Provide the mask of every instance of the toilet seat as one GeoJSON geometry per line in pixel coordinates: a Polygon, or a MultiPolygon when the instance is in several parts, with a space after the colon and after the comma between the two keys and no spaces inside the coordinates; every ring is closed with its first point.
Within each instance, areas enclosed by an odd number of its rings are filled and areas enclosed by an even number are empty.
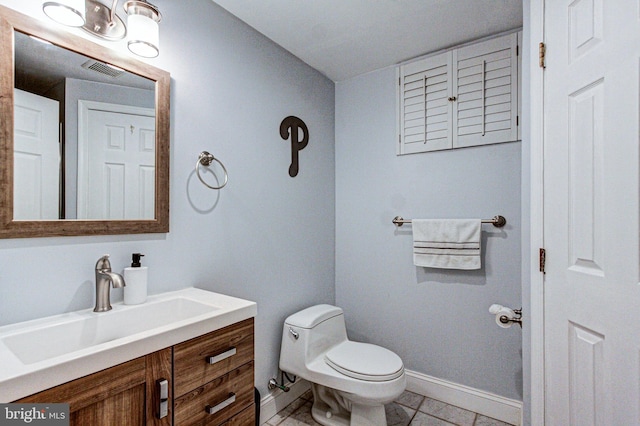
{"type": "Polygon", "coordinates": [[[399,356],[387,349],[376,345],[349,341],[345,341],[330,349],[325,355],[325,361],[330,367],[346,376],[366,381],[379,382],[392,380],[401,376],[404,371],[403,363],[399,356]]]}

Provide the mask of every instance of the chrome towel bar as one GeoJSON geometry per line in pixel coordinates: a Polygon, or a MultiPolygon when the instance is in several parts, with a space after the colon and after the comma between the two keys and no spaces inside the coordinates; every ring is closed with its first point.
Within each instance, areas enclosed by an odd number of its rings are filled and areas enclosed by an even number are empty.
{"type": "MultiPolygon", "coordinates": [[[[507,222],[505,218],[501,215],[497,215],[490,219],[484,219],[480,221],[483,223],[490,223],[499,228],[505,226],[507,222]]],[[[399,227],[406,223],[411,223],[413,220],[405,220],[400,216],[396,216],[392,221],[395,225],[399,227]]]]}

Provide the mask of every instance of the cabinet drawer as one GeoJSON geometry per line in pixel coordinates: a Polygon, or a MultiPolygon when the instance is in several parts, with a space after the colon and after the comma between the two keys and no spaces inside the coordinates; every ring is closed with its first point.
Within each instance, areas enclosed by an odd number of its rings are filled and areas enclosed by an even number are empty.
{"type": "Polygon", "coordinates": [[[175,400],[174,405],[175,424],[180,426],[203,425],[218,425],[229,419],[254,403],[254,363],[251,361],[234,370],[183,395],[175,400]]]}
{"type": "Polygon", "coordinates": [[[174,394],[178,397],[213,380],[231,371],[252,360],[254,355],[254,320],[252,318],[174,346],[174,382],[175,390],[174,394]]]}
{"type": "Polygon", "coordinates": [[[252,404],[247,408],[224,423],[222,426],[246,426],[250,425],[251,426],[255,425],[255,404],[252,404]]]}

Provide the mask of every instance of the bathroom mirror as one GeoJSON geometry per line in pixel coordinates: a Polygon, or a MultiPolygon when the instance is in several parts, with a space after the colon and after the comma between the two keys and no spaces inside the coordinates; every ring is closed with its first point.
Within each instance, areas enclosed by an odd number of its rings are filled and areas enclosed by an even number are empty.
{"type": "Polygon", "coordinates": [[[169,105],[170,77],[168,73],[132,58],[129,54],[98,45],[63,30],[55,24],[37,20],[0,6],[0,143],[0,161],[2,165],[0,176],[0,238],[7,238],[169,232],[169,105]]]}

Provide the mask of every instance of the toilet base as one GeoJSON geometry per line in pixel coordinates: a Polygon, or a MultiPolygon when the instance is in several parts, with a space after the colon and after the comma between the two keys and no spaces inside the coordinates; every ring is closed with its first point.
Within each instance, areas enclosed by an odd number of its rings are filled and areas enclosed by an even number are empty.
{"type": "Polygon", "coordinates": [[[336,412],[327,405],[321,402],[314,401],[311,411],[312,418],[318,423],[325,426],[350,426],[350,413],[346,412],[336,412]]]}
{"type": "Polygon", "coordinates": [[[312,390],[314,397],[311,413],[314,420],[324,426],[387,426],[384,405],[368,405],[358,404],[349,400],[340,392],[333,389],[312,383],[312,390]]]}

